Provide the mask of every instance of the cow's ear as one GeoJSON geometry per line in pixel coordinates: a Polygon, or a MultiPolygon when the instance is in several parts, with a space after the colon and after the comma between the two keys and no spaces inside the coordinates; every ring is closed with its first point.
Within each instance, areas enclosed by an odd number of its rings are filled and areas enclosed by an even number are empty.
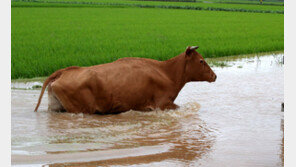
{"type": "Polygon", "coordinates": [[[188,46],[185,53],[186,53],[186,57],[191,55],[192,51],[193,51],[199,48],[198,46],[188,46]]]}

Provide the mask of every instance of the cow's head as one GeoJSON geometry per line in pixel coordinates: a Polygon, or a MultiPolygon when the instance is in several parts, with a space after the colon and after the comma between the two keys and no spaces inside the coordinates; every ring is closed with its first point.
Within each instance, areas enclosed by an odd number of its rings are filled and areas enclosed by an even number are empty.
{"type": "Polygon", "coordinates": [[[187,80],[192,81],[202,81],[215,82],[215,81],[217,77],[210,67],[206,62],[202,56],[195,50],[199,47],[197,46],[188,46],[185,52],[185,56],[186,64],[185,71],[187,80]]]}

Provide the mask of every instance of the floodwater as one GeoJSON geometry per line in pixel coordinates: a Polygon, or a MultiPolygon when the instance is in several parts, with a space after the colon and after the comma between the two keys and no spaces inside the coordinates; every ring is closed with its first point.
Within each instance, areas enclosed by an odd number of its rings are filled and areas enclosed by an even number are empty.
{"type": "Polygon", "coordinates": [[[283,129],[284,117],[281,111],[281,104],[284,100],[284,76],[282,60],[283,55],[276,55],[258,56],[239,59],[224,59],[230,67],[213,67],[218,77],[215,83],[199,82],[186,84],[175,101],[181,108],[177,110],[145,112],[131,111],[116,115],[98,115],[59,113],[47,111],[47,93],[43,98],[39,112],[33,112],[40,90],[27,89],[35,83],[12,83],[11,97],[12,103],[11,119],[12,125],[11,134],[11,158],[12,165],[21,166],[135,166],[201,166],[205,167],[228,166],[283,166],[283,129]]]}

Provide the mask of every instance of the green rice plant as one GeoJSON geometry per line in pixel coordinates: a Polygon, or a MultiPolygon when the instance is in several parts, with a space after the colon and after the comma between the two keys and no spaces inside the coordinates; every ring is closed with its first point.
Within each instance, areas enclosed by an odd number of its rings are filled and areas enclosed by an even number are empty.
{"type": "Polygon", "coordinates": [[[197,45],[201,47],[197,50],[205,57],[216,57],[283,50],[284,48],[284,15],[278,14],[244,13],[232,12],[177,10],[172,9],[168,10],[158,9],[122,8],[51,8],[44,7],[42,8],[13,8],[11,10],[11,49],[12,53],[11,62],[12,67],[11,71],[12,79],[21,78],[27,78],[47,76],[58,69],[64,68],[70,66],[87,66],[111,62],[123,57],[143,57],[161,60],[166,60],[175,56],[183,52],[188,45],[197,45]]]}
{"type": "Polygon", "coordinates": [[[282,0],[277,0],[279,1],[273,0],[263,0],[263,3],[261,4],[259,0],[134,0],[137,1],[156,1],[173,2],[191,2],[214,3],[218,3],[235,4],[243,4],[258,5],[269,5],[282,6],[284,5],[284,1],[282,0]]]}
{"type": "Polygon", "coordinates": [[[150,1],[143,1],[121,0],[32,0],[14,0],[11,7],[102,7],[106,6],[111,7],[109,6],[122,7],[129,7],[152,8],[159,8],[178,9],[201,10],[221,11],[244,12],[267,13],[277,13],[284,14],[284,7],[282,6],[255,5],[245,4],[234,4],[212,3],[208,3],[176,2],[172,2],[150,1]]]}

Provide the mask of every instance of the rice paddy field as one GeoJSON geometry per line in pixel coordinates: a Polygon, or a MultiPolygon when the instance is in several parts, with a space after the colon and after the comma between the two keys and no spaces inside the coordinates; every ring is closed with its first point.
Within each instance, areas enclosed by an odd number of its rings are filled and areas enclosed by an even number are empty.
{"type": "Polygon", "coordinates": [[[15,0],[17,1],[13,1],[13,7],[92,7],[105,6],[130,7],[153,8],[158,8],[181,9],[201,10],[220,11],[225,11],[244,12],[267,13],[279,13],[283,14],[284,8],[283,3],[277,3],[266,5],[261,5],[252,3],[255,1],[248,1],[247,0],[248,4],[243,4],[239,1],[235,2],[217,2],[213,1],[193,2],[178,2],[170,1],[172,2],[164,1],[151,1],[141,0],[137,1],[133,0],[44,0],[24,1],[19,1],[15,0]]]}
{"type": "Polygon", "coordinates": [[[47,76],[58,69],[74,65],[81,66],[87,66],[110,62],[122,57],[142,57],[165,60],[175,56],[185,51],[187,45],[199,45],[198,51],[206,58],[266,52],[283,51],[284,47],[284,23],[283,6],[279,5],[235,4],[220,3],[178,2],[140,1],[116,0],[75,0],[37,1],[12,1],[11,19],[11,75],[12,79],[23,78],[29,78],[47,76]],[[222,7],[232,10],[221,11],[222,7]],[[175,8],[168,6],[180,6],[175,8]]]}

